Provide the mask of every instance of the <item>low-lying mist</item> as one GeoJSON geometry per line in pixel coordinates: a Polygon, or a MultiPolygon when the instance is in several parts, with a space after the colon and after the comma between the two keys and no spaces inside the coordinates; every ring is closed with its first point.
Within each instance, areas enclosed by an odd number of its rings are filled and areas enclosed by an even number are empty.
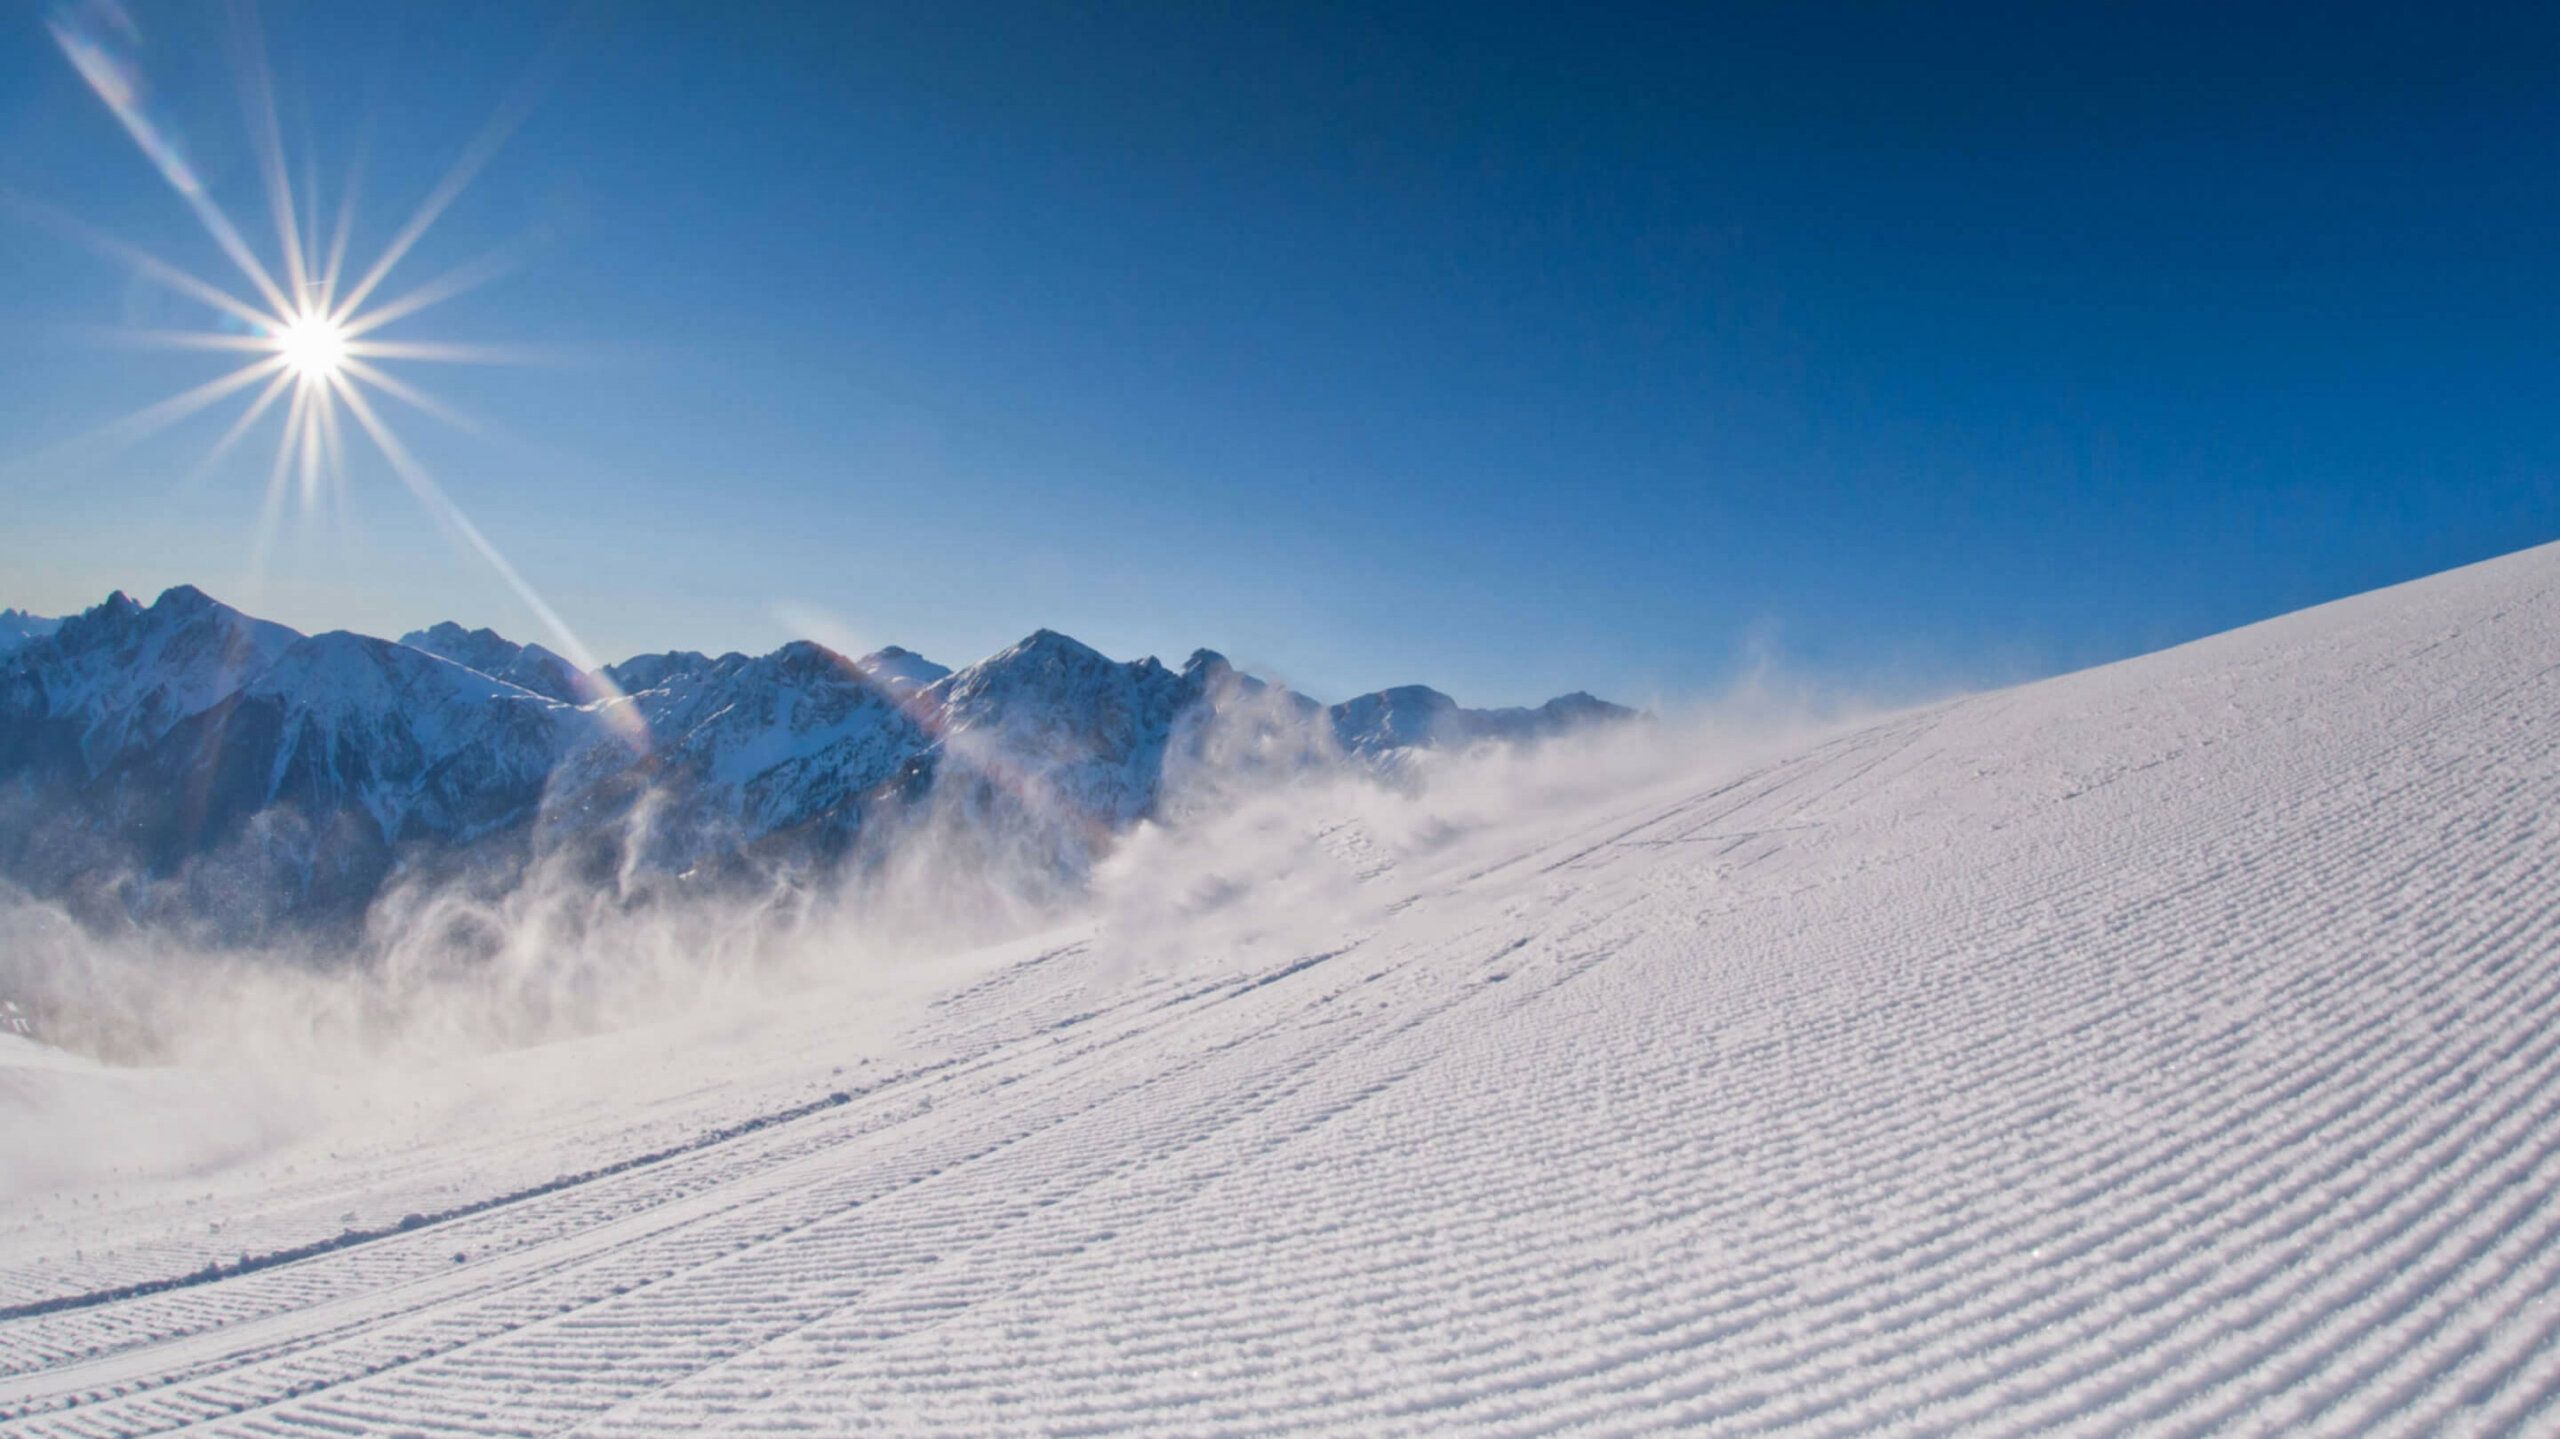
{"type": "MultiPolygon", "coordinates": [[[[40,1017],[39,1045],[0,1042],[22,1072],[46,1052],[101,1077],[137,1064],[219,1076],[232,1133],[189,1136],[198,1149],[249,1145],[306,1117],[276,1097],[382,1074],[412,1076],[465,1057],[708,1014],[747,1016],[818,988],[880,1025],[961,973],[960,955],[1011,938],[1070,929],[1096,944],[1104,974],[1287,960],[1346,944],[1440,874],[1470,871],[1544,841],[1561,821],[1631,799],[1664,782],[1742,763],[1812,729],[1845,721],[1851,710],[1757,684],[1716,704],[1518,746],[1406,752],[1375,766],[1307,752],[1305,737],[1276,724],[1245,724],[1169,758],[1150,816],[1107,836],[1055,821],[1036,801],[962,785],[901,819],[895,841],[817,875],[783,865],[714,882],[624,867],[599,874],[590,857],[539,857],[503,890],[447,879],[398,881],[373,904],[358,942],[219,947],[136,926],[104,935],[25,894],[0,898],[0,992],[40,1017]],[[1061,868],[1062,834],[1088,846],[1082,864],[1061,868]]],[[[95,1122],[121,1102],[107,1092],[75,1111],[7,1116],[15,1126],[95,1122]]],[[[0,1063],[0,1112],[33,1092],[12,1093],[0,1063]]],[[[148,1108],[125,1107],[115,1122],[149,1126],[148,1108]]]]}

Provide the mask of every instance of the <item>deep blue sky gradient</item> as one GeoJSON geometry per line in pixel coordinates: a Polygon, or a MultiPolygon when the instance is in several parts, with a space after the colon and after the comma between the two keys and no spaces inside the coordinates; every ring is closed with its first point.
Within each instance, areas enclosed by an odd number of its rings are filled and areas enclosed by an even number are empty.
{"type": "MultiPolygon", "coordinates": [[[[374,249],[511,90],[532,75],[539,104],[401,274],[416,281],[503,244],[529,246],[516,271],[386,334],[554,346],[549,364],[407,370],[490,431],[400,421],[436,474],[597,650],[767,648],[822,613],[843,642],[901,642],[956,665],[1047,624],[1123,656],[1212,646],[1327,697],[1417,679],[1490,703],[1584,687],[1631,700],[1711,691],[1757,655],[1850,687],[1994,682],[2104,660],[2560,535],[2560,9],[2143,7],[602,6],[273,4],[261,12],[293,142],[329,192],[364,152],[359,257],[374,249]]],[[[56,610],[187,579],[295,625],[393,632],[446,616],[541,637],[503,586],[444,542],[378,463],[357,462],[346,511],[297,523],[261,591],[242,579],[271,440],[261,438],[182,494],[172,488],[226,422],[222,410],[112,459],[24,463],[68,436],[219,371],[221,358],[99,344],[95,327],[203,321],[17,210],[0,210],[0,601],[56,610]]],[[[222,259],[57,52],[34,5],[0,28],[0,183],[227,282],[222,259]]],[[[137,5],[150,101],[245,230],[266,234],[217,8],[137,5]]]]}

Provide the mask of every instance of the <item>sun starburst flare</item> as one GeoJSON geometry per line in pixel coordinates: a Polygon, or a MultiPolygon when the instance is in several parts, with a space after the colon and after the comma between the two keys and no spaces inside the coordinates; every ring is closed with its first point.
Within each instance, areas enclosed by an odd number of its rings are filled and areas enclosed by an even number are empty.
{"type": "Polygon", "coordinates": [[[486,284],[512,266],[510,251],[482,257],[384,298],[376,298],[399,266],[494,154],[529,108],[530,87],[519,88],[470,143],[375,259],[344,287],[358,185],[352,169],[324,242],[314,184],[297,198],[255,13],[242,3],[232,10],[234,53],[243,109],[276,239],[281,272],[269,268],[146,108],[142,73],[127,55],[140,39],[132,20],[108,0],[58,10],[47,26],[58,47],[250,286],[245,297],[127,242],[41,206],[24,207],[150,282],[207,308],[216,329],[119,332],[119,339],[157,347],[243,354],[239,367],[80,437],[121,448],[245,392],[248,402],[195,468],[192,478],[206,473],[281,406],[282,418],[249,562],[256,583],[289,501],[310,513],[344,491],[348,420],[458,547],[489,567],[536,617],[565,656],[593,676],[608,700],[616,699],[594,656],[547,601],[457,504],[386,421],[371,396],[381,395],[444,423],[471,430],[469,420],[388,366],[399,363],[508,363],[523,353],[461,342],[384,339],[377,331],[486,284]]]}
{"type": "Polygon", "coordinates": [[[326,385],[343,370],[349,357],[349,341],[343,326],[333,317],[319,310],[304,310],[272,333],[275,351],[295,378],[306,385],[326,385]]]}

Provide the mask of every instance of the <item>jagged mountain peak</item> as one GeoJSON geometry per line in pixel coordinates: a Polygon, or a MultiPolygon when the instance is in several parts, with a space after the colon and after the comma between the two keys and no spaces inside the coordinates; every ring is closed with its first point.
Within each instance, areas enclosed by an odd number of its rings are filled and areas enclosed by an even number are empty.
{"type": "Polygon", "coordinates": [[[401,637],[400,644],[434,655],[540,695],[569,704],[582,703],[602,693],[601,687],[571,662],[536,643],[517,643],[489,628],[467,629],[456,622],[445,621],[401,637]]]}
{"type": "Polygon", "coordinates": [[[1336,740],[1344,750],[1357,754],[1372,754],[1394,748],[1419,747],[1448,743],[1459,738],[1451,721],[1463,714],[1453,697],[1424,685],[1405,685],[1374,692],[1334,705],[1329,712],[1336,740]]]}
{"type": "Polygon", "coordinates": [[[796,639],[787,642],[764,658],[783,672],[797,674],[826,672],[853,673],[854,665],[847,657],[820,643],[804,639],[796,639]]]}
{"type": "Polygon", "coordinates": [[[691,652],[639,657],[607,670],[625,688],[650,735],[658,773],[674,777],[672,806],[663,813],[650,848],[659,861],[679,869],[785,830],[850,832],[860,820],[859,796],[885,783],[929,743],[899,684],[819,643],[796,639],[763,656],[726,655],[715,661],[691,652]]]}
{"type": "Polygon", "coordinates": [[[511,653],[523,647],[509,641],[492,628],[485,627],[470,629],[454,621],[441,621],[429,627],[403,636],[399,642],[434,653],[444,653],[444,647],[467,647],[475,649],[502,650],[511,653]]]}
{"type": "Polygon", "coordinates": [[[1535,708],[1513,707],[1478,710],[1463,709],[1452,697],[1426,686],[1412,685],[1383,690],[1333,706],[1330,712],[1336,740],[1346,752],[1373,755],[1390,749],[1449,747],[1488,741],[1514,743],[1547,738],[1584,726],[1624,722],[1638,717],[1638,712],[1577,691],[1556,697],[1535,708]]]}
{"type": "Polygon", "coordinates": [[[175,725],[219,702],[265,671],[301,635],[287,627],[244,615],[189,585],[168,589],[146,610],[121,590],[8,653],[5,683],[0,681],[0,725],[42,727],[77,754],[83,772],[93,773],[117,752],[158,738],[175,725]]]}
{"type": "Polygon", "coordinates": [[[602,673],[625,693],[635,694],[662,687],[677,680],[698,676],[719,666],[745,662],[743,656],[733,652],[716,659],[698,651],[669,651],[639,655],[603,667],[602,673]]]}
{"type": "Polygon", "coordinates": [[[150,608],[155,612],[191,613],[213,608],[229,609],[195,585],[182,583],[164,589],[150,608]]]}
{"type": "Polygon", "coordinates": [[[416,646],[340,630],[309,636],[287,647],[267,670],[244,688],[251,693],[289,697],[300,705],[346,711],[422,703],[444,706],[516,703],[555,706],[567,703],[416,646]]]}
{"type": "Polygon", "coordinates": [[[77,626],[94,634],[132,627],[138,622],[162,629],[208,619],[285,630],[283,626],[251,617],[225,604],[192,584],[179,584],[163,590],[147,608],[122,589],[113,590],[100,603],[83,612],[56,622],[63,626],[77,626]]]}
{"type": "Polygon", "coordinates": [[[900,646],[890,645],[865,656],[855,662],[858,668],[897,695],[905,696],[925,688],[950,675],[952,670],[900,646]]]}
{"type": "MultiPolygon", "coordinates": [[[[128,620],[138,620],[155,629],[181,629],[191,626],[207,626],[228,631],[248,632],[288,642],[302,633],[279,624],[250,615],[219,600],[195,586],[182,584],[165,589],[147,609],[127,599],[118,617],[128,620]]],[[[123,597],[119,591],[110,601],[123,597]]]]}
{"type": "Polygon", "coordinates": [[[1455,698],[1428,685],[1411,684],[1391,687],[1360,698],[1379,700],[1392,705],[1417,705],[1432,708],[1451,708],[1456,706],[1455,698]]]}
{"type": "Polygon", "coordinates": [[[996,697],[1034,699],[1050,704],[1068,702],[1097,690],[1117,687],[1151,674],[1167,674],[1152,658],[1124,664],[1061,632],[1043,628],[992,656],[945,676],[931,686],[927,696],[938,706],[965,715],[996,697]]]}
{"type": "Polygon", "coordinates": [[[1036,630],[1022,640],[970,669],[987,669],[1037,664],[1107,665],[1113,662],[1097,650],[1066,634],[1043,627],[1036,630]]]}
{"type": "Polygon", "coordinates": [[[1573,722],[1589,720],[1604,721],[1624,721],[1639,717],[1639,711],[1597,698],[1586,691],[1576,690],[1550,699],[1536,709],[1535,713],[1559,720],[1573,722]]]}
{"type": "Polygon", "coordinates": [[[0,656],[6,656],[32,641],[46,637],[57,631],[63,622],[61,618],[40,616],[16,608],[0,609],[0,656]]]}

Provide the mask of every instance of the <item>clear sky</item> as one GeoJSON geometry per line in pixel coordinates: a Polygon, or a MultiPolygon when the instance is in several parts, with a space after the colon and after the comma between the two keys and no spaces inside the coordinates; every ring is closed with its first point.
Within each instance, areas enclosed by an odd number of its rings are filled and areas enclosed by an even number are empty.
{"type": "MultiPolygon", "coordinates": [[[[2144,6],[599,5],[273,5],[258,12],[294,181],[332,207],[362,157],[354,255],[377,252],[512,93],[533,106],[384,292],[505,252],[507,273],[381,334],[538,348],[523,365],[403,367],[481,433],[383,404],[428,471],[594,650],[767,648],[801,629],[965,663],[1045,624],[1124,657],[1210,646],[1323,696],[1425,680],[1475,702],[1531,701],[1573,687],[1636,701],[1713,690],[1754,652],[1845,685],[2002,681],[2115,657],[2560,535],[2560,7],[2144,6]]],[[[543,638],[522,600],[444,534],[368,449],[350,444],[344,503],[289,513],[260,579],[249,565],[282,406],[220,464],[191,477],[247,395],[113,455],[72,437],[236,365],[241,356],[116,344],[117,328],[204,327],[212,314],[65,235],[58,210],[239,292],[246,285],[65,55],[53,28],[94,36],[141,82],[137,105],[275,264],[227,16],[209,4],[132,4],[126,23],[95,2],[14,9],[0,34],[0,599],[51,612],[185,580],[296,626],[391,633],[446,617],[543,638]]]]}

